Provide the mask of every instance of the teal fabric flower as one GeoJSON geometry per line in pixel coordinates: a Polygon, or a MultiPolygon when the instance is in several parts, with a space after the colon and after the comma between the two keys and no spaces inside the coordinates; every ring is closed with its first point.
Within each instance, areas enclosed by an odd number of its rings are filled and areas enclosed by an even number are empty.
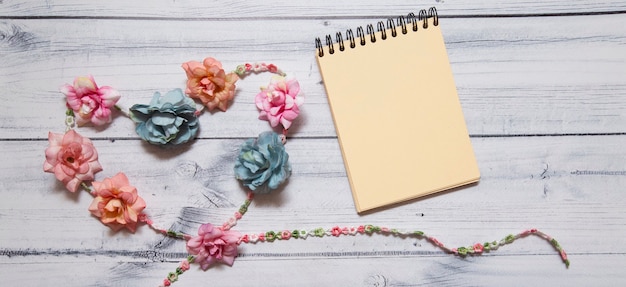
{"type": "Polygon", "coordinates": [[[265,194],[276,188],[286,180],[291,174],[291,168],[288,159],[288,155],[277,133],[271,132],[265,132],[260,134],[257,139],[249,139],[243,144],[234,168],[236,178],[242,181],[243,185],[251,189],[253,193],[265,194]]]}
{"type": "Polygon", "coordinates": [[[137,124],[136,129],[137,134],[144,140],[152,144],[163,145],[176,145],[184,143],[194,138],[199,128],[199,123],[196,115],[195,102],[184,95],[181,89],[175,89],[170,91],[163,96],[158,92],[155,93],[151,101],[148,105],[140,104],[133,105],[130,109],[130,118],[137,124]]]}

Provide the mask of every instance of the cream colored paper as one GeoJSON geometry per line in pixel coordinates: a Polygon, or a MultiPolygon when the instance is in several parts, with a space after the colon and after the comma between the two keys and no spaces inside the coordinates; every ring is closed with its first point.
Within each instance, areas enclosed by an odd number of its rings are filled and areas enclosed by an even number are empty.
{"type": "Polygon", "coordinates": [[[380,33],[376,33],[377,42],[371,43],[367,34],[366,46],[361,46],[357,37],[355,48],[350,48],[350,41],[344,41],[345,51],[339,51],[339,44],[334,45],[335,54],[330,54],[327,46],[323,47],[325,56],[316,55],[329,101],[357,211],[360,212],[442,191],[478,181],[480,175],[463,116],[440,28],[432,23],[433,18],[429,18],[429,28],[412,31],[409,25],[408,34],[402,34],[399,26],[397,37],[391,37],[391,31],[387,30],[387,39],[382,41],[380,33]]]}

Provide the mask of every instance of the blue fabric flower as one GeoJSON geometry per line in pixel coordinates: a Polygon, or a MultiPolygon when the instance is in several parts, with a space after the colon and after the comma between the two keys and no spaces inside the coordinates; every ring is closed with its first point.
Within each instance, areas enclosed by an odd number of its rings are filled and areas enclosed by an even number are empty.
{"type": "Polygon", "coordinates": [[[249,139],[243,144],[234,168],[236,178],[242,181],[243,185],[251,189],[253,193],[265,194],[276,188],[286,180],[291,174],[291,168],[288,159],[289,157],[278,135],[273,132],[265,132],[260,134],[257,139],[249,139]]]}
{"type": "Polygon", "coordinates": [[[181,89],[173,89],[163,96],[156,91],[149,105],[139,104],[133,105],[130,109],[130,118],[137,124],[136,129],[137,134],[144,140],[150,143],[160,145],[177,145],[188,141],[194,138],[199,128],[199,123],[196,115],[195,102],[184,95],[181,89]]]}

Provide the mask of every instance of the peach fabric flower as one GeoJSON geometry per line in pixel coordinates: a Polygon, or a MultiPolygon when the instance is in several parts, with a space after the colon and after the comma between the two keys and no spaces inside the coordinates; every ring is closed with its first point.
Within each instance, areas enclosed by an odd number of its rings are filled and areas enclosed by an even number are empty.
{"type": "Polygon", "coordinates": [[[94,181],[92,184],[94,188],[94,195],[96,196],[89,207],[89,210],[92,214],[100,219],[102,223],[107,225],[116,231],[124,227],[133,232],[135,232],[139,216],[146,206],[145,202],[142,198],[138,196],[136,188],[130,184],[125,174],[121,172],[110,178],[106,178],[101,182],[94,181]]]}
{"type": "Polygon", "coordinates": [[[46,158],[43,168],[45,172],[54,173],[56,178],[64,184],[69,191],[75,192],[83,181],[94,180],[94,174],[102,170],[102,167],[98,161],[98,154],[90,139],[83,137],[73,130],[70,130],[64,134],[57,134],[50,132],[48,136],[49,146],[45,152],[46,158]]]}
{"type": "Polygon", "coordinates": [[[196,255],[195,262],[199,263],[202,269],[206,270],[213,264],[217,262],[223,262],[231,266],[238,253],[237,250],[237,242],[241,236],[239,232],[230,230],[224,230],[219,227],[215,227],[211,224],[207,223],[200,226],[198,230],[198,236],[194,237],[187,242],[187,249],[190,254],[196,255]]]}
{"type": "Polygon", "coordinates": [[[96,125],[103,125],[112,121],[112,116],[111,109],[117,102],[120,98],[119,92],[109,86],[98,87],[94,80],[93,76],[89,75],[85,77],[76,77],[72,85],[67,84],[61,87],[60,91],[66,96],[66,103],[68,108],[72,109],[77,116],[77,124],[80,126],[90,122],[96,125]]]}
{"type": "Polygon", "coordinates": [[[260,111],[259,119],[269,121],[271,126],[274,127],[280,123],[285,129],[289,129],[293,120],[299,115],[299,107],[303,104],[304,100],[303,96],[299,96],[300,88],[298,81],[293,79],[287,81],[284,77],[277,77],[272,78],[268,87],[262,89],[260,93],[258,93],[255,99],[256,106],[260,111]]]}
{"type": "Polygon", "coordinates": [[[187,86],[185,93],[192,98],[200,100],[210,111],[217,108],[222,111],[226,111],[228,104],[234,97],[235,87],[235,82],[240,78],[234,73],[225,73],[221,63],[217,60],[208,56],[202,63],[195,61],[189,61],[181,65],[188,77],[187,86]]]}

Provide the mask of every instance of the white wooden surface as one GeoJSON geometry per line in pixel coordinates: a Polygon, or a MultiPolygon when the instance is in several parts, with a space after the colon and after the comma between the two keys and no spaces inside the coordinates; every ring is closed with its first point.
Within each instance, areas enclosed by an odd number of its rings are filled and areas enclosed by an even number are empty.
{"type": "MultiPolygon", "coordinates": [[[[556,237],[569,254],[572,265],[567,270],[552,247],[540,238],[528,237],[484,256],[461,258],[448,255],[424,241],[378,236],[344,237],[243,245],[233,267],[220,266],[204,272],[193,266],[174,286],[413,286],[424,285],[449,286],[616,286],[626,284],[626,148],[626,3],[622,1],[361,1],[357,4],[328,1],[179,1],[153,1],[143,5],[126,1],[23,1],[0,0],[0,150],[0,271],[2,286],[157,286],[185,255],[184,242],[167,239],[142,226],[136,234],[114,233],[90,216],[87,208],[92,198],[86,194],[70,194],[42,169],[47,131],[63,132],[64,106],[58,87],[80,75],[92,73],[100,85],[111,85],[123,92],[121,107],[148,101],[154,91],[164,91],[185,85],[181,62],[214,56],[228,68],[244,62],[264,61],[274,63],[299,80],[307,100],[288,145],[294,172],[285,190],[266,196],[258,196],[236,229],[245,232],[371,223],[428,232],[453,247],[496,239],[534,226],[556,237]],[[356,215],[324,90],[314,57],[314,38],[425,8],[437,5],[451,63],[482,177],[479,184],[363,215],[356,215]]],[[[145,144],[137,138],[131,121],[119,115],[107,129],[80,128],[80,133],[93,139],[105,170],[97,175],[100,179],[124,170],[147,202],[147,211],[161,225],[193,233],[201,222],[220,223],[234,212],[245,196],[232,174],[233,159],[242,140],[269,129],[268,124],[257,120],[252,96],[268,77],[262,74],[240,82],[237,99],[228,112],[202,115],[199,139],[183,150],[165,150],[145,144]]]]}

